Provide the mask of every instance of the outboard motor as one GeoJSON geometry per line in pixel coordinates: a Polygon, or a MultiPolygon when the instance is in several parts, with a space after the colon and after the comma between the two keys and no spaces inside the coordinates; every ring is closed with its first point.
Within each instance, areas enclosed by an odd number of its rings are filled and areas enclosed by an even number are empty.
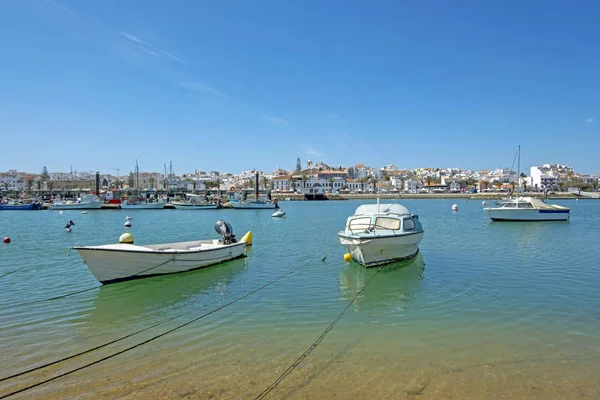
{"type": "Polygon", "coordinates": [[[223,238],[223,243],[228,244],[237,243],[237,240],[234,235],[233,230],[230,224],[224,220],[218,220],[215,225],[214,228],[219,235],[223,238]]]}

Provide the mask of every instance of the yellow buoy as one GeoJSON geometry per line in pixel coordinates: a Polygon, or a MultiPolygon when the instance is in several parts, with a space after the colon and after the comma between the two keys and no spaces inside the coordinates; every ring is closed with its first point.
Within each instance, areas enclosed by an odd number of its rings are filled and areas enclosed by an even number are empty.
{"type": "Polygon", "coordinates": [[[134,238],[132,234],[128,233],[125,233],[121,235],[119,239],[119,243],[129,244],[133,244],[134,242],[134,238]]]}
{"type": "Polygon", "coordinates": [[[352,258],[350,253],[345,253],[344,256],[344,261],[346,262],[350,262],[352,258]]]}
{"type": "Polygon", "coordinates": [[[252,233],[253,232],[249,231],[242,237],[241,241],[246,243],[248,246],[252,245],[252,233]]]}

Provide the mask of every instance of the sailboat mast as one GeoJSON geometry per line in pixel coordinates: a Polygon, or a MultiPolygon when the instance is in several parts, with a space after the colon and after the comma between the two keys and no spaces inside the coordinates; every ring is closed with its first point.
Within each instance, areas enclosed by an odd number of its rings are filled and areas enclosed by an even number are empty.
{"type": "Polygon", "coordinates": [[[255,201],[258,201],[259,193],[259,175],[258,171],[255,171],[255,201]]]}
{"type": "Polygon", "coordinates": [[[518,167],[517,168],[517,177],[518,181],[517,190],[517,197],[518,199],[518,194],[520,190],[521,183],[520,170],[520,152],[521,148],[519,144],[518,147],[518,159],[517,163],[518,167]]]}

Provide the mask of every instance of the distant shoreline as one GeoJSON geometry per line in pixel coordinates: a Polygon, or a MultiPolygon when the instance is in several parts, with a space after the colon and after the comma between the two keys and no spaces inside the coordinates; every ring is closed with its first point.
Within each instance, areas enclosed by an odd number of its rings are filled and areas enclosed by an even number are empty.
{"type": "MultiPolygon", "coordinates": [[[[496,200],[509,197],[511,193],[441,193],[429,194],[425,193],[417,194],[392,194],[388,193],[382,194],[372,194],[325,194],[326,200],[342,200],[383,199],[393,199],[397,200],[408,199],[449,199],[486,200],[496,200]]],[[[305,201],[304,195],[296,194],[277,193],[272,195],[273,199],[277,199],[281,201],[288,198],[292,201],[305,201]]],[[[564,192],[548,195],[547,199],[577,199],[576,195],[567,192],[564,192]]],[[[543,193],[523,193],[524,196],[540,198],[544,198],[543,193]]]]}

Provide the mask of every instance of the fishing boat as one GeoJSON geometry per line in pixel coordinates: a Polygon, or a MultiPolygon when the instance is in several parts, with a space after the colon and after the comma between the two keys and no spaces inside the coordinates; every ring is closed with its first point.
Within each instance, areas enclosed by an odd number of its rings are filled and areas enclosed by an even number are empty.
{"type": "Polygon", "coordinates": [[[206,198],[197,194],[187,193],[183,201],[174,201],[170,203],[177,209],[193,209],[197,210],[208,209],[216,209],[221,207],[220,203],[208,202],[206,198]]]}
{"type": "Polygon", "coordinates": [[[37,201],[33,201],[30,203],[26,203],[13,200],[12,201],[8,201],[0,203],[0,210],[42,210],[42,203],[37,201]]]}
{"type": "Polygon", "coordinates": [[[119,243],[96,246],[77,246],[73,247],[79,254],[97,280],[103,284],[111,283],[160,275],[178,273],[206,267],[244,256],[246,247],[252,244],[252,235],[250,231],[239,241],[235,238],[230,224],[222,220],[218,220],[214,228],[220,235],[221,239],[200,240],[172,243],[144,245],[134,245],[133,236],[128,233],[121,235],[119,243]]]}
{"type": "Polygon", "coordinates": [[[523,197],[519,196],[519,189],[521,185],[520,168],[520,159],[521,149],[518,145],[518,159],[517,170],[518,184],[516,196],[503,200],[494,207],[483,208],[485,213],[492,221],[520,221],[524,222],[539,221],[568,221],[570,218],[570,209],[564,206],[548,204],[540,199],[529,197],[523,197]]]}
{"type": "Polygon", "coordinates": [[[55,210],[70,210],[93,209],[100,209],[103,204],[103,200],[97,196],[93,194],[84,194],[75,200],[76,201],[70,200],[64,201],[56,200],[50,205],[50,209],[55,210]]]}
{"type": "Polygon", "coordinates": [[[122,209],[163,209],[166,203],[167,202],[154,201],[150,201],[150,202],[145,199],[141,198],[135,198],[133,199],[127,199],[122,201],[120,205],[122,209]]]}
{"type": "Polygon", "coordinates": [[[338,233],[339,240],[348,253],[348,257],[366,267],[378,266],[413,257],[417,254],[419,247],[424,235],[424,231],[417,215],[412,214],[406,207],[400,204],[379,204],[379,198],[376,204],[370,204],[360,205],[348,219],[344,230],[338,233]]]}
{"type": "Polygon", "coordinates": [[[257,170],[255,173],[255,201],[246,201],[230,202],[231,206],[235,209],[277,209],[279,208],[277,200],[273,201],[267,200],[259,200],[259,174],[257,170]]]}

